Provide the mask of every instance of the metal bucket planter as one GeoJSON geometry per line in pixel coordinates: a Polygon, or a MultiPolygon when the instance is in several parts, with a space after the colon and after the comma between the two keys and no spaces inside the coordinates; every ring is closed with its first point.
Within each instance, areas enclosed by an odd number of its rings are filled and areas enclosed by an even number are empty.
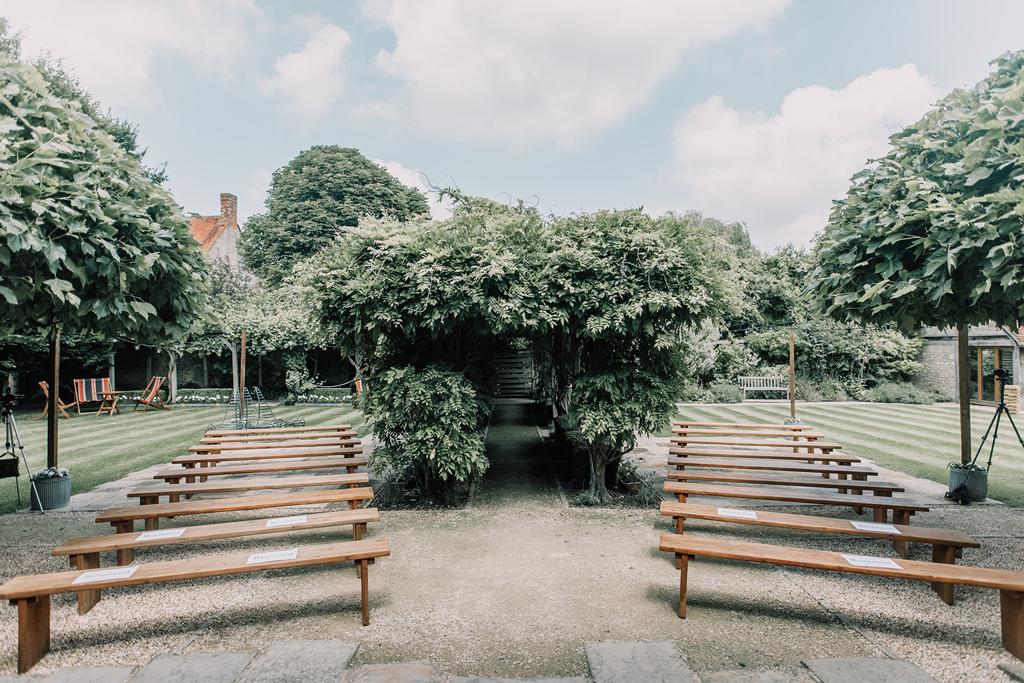
{"type": "Polygon", "coordinates": [[[31,510],[48,510],[63,507],[69,504],[71,493],[71,475],[41,479],[35,480],[30,488],[31,510]]]}
{"type": "Polygon", "coordinates": [[[986,500],[988,487],[988,471],[983,469],[966,469],[952,465],[949,469],[949,491],[953,491],[962,485],[966,487],[970,501],[979,502],[986,500]]]}

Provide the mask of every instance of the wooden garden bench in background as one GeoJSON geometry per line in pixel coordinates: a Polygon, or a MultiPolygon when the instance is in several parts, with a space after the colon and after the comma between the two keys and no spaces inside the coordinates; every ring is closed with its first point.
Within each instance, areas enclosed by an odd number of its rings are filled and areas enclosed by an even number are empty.
{"type": "MultiPolygon", "coordinates": [[[[267,473],[297,472],[324,469],[345,469],[349,473],[354,473],[358,467],[367,465],[366,457],[317,457],[310,459],[271,459],[201,468],[202,478],[267,473]]],[[[183,480],[191,481],[196,478],[197,470],[193,468],[175,467],[160,471],[154,475],[154,479],[162,479],[172,484],[176,484],[183,480]]]]}
{"type": "Polygon", "coordinates": [[[736,423],[705,421],[673,421],[672,426],[676,427],[687,428],[691,427],[702,428],[710,427],[715,428],[738,429],[765,429],[797,431],[812,430],[813,426],[802,424],[756,423],[736,423]]]}
{"type": "Polygon", "coordinates": [[[85,588],[96,591],[113,588],[308,566],[356,562],[360,580],[362,624],[369,625],[368,572],[369,560],[391,554],[386,538],[297,547],[289,551],[265,553],[235,553],[184,560],[157,562],[113,569],[88,570],[15,577],[0,586],[0,597],[16,604],[18,611],[18,646],[17,669],[19,673],[26,673],[50,650],[50,595],[62,593],[80,592],[85,588]]]}
{"type": "Polygon", "coordinates": [[[1024,573],[971,566],[846,554],[835,552],[712,539],[693,535],[663,534],[660,540],[660,550],[675,554],[680,574],[680,588],[678,612],[680,618],[686,618],[687,577],[689,560],[698,557],[703,557],[843,572],[921,581],[942,585],[963,585],[1000,590],[1001,634],[1004,648],[1019,659],[1024,660],[1024,573]]]}
{"type": "Polygon", "coordinates": [[[689,447],[694,445],[717,446],[731,446],[751,448],[769,448],[782,449],[789,448],[795,451],[810,453],[816,451],[827,453],[843,448],[839,443],[812,441],[751,440],[747,439],[723,438],[718,439],[710,438],[673,437],[672,442],[689,447]]]}
{"type": "Polygon", "coordinates": [[[188,448],[190,453],[215,453],[223,451],[235,451],[277,449],[290,449],[316,448],[356,446],[360,444],[360,439],[347,436],[333,435],[331,436],[322,436],[312,439],[294,439],[266,441],[231,441],[216,443],[209,443],[201,442],[188,448]]]}
{"type": "Polygon", "coordinates": [[[833,463],[846,465],[861,462],[859,457],[844,453],[833,452],[825,453],[803,453],[795,454],[790,451],[760,449],[743,450],[729,449],[695,448],[670,447],[669,454],[683,460],[704,458],[708,457],[734,459],[761,459],[799,461],[804,463],[819,462],[826,464],[833,463]]]}
{"type": "MultiPolygon", "coordinates": [[[[353,510],[347,510],[202,525],[169,529],[158,532],[144,532],[73,538],[53,550],[52,556],[68,556],[71,567],[80,570],[100,568],[102,552],[116,552],[118,566],[131,564],[136,549],[207,541],[243,538],[311,529],[318,529],[351,525],[354,540],[361,540],[366,532],[368,524],[379,521],[379,514],[376,508],[362,508],[353,510]]],[[[100,599],[100,590],[78,591],[77,600],[80,615],[88,612],[100,599]]]]}
{"type": "Polygon", "coordinates": [[[746,399],[748,393],[757,391],[768,392],[784,392],[787,397],[789,396],[789,387],[788,382],[785,378],[772,376],[742,376],[738,378],[739,386],[743,392],[744,399],[746,399]]]}
{"type": "Polygon", "coordinates": [[[287,434],[321,432],[344,431],[351,429],[351,425],[345,424],[339,425],[304,426],[288,427],[275,427],[244,429],[211,429],[206,431],[205,436],[208,437],[242,435],[277,434],[287,434]]]}
{"type": "Polygon", "coordinates": [[[248,436],[229,435],[225,436],[204,436],[199,442],[198,446],[213,445],[230,448],[229,444],[259,444],[263,442],[307,442],[311,440],[319,440],[329,443],[337,443],[336,439],[354,438],[358,433],[352,430],[340,430],[335,432],[319,432],[283,435],[275,434],[259,434],[248,436]]]}
{"type": "MultiPolygon", "coordinates": [[[[663,500],[660,510],[661,515],[673,518],[676,534],[683,534],[685,519],[697,519],[795,530],[805,532],[843,535],[896,541],[925,543],[932,546],[932,562],[953,564],[963,548],[979,548],[981,544],[971,537],[961,532],[949,529],[859,522],[855,520],[744,509],[734,509],[688,503],[678,503],[663,500]]],[[[953,584],[933,584],[933,588],[947,604],[953,604],[955,597],[953,584]]]]}
{"type": "Polygon", "coordinates": [[[812,441],[824,438],[824,434],[808,430],[761,429],[741,428],[701,428],[674,426],[671,430],[676,437],[672,441],[686,441],[685,436],[734,436],[772,438],[790,438],[794,440],[805,440],[812,441]]]}
{"type": "Polygon", "coordinates": [[[287,477],[265,477],[224,480],[194,484],[177,484],[149,485],[130,489],[127,493],[128,498],[139,498],[141,504],[145,505],[158,503],[160,497],[168,497],[170,503],[179,502],[181,496],[190,496],[215,493],[231,493],[278,489],[298,489],[322,487],[338,487],[342,486],[355,487],[370,483],[367,472],[350,474],[314,475],[287,477]]]}

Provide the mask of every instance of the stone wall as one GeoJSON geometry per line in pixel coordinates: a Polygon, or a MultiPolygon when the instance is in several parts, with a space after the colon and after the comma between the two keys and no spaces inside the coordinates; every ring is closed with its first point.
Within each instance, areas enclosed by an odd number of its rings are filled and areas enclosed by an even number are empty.
{"type": "Polygon", "coordinates": [[[919,359],[921,367],[914,379],[914,383],[928,390],[940,392],[945,398],[952,399],[956,396],[956,343],[954,338],[945,338],[937,335],[933,337],[926,337],[926,342],[919,359]]]}

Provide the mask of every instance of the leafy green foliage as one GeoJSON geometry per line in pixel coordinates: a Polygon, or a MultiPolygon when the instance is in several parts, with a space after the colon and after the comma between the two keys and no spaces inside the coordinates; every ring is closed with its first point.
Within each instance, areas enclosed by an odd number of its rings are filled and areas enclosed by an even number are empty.
{"type": "Polygon", "coordinates": [[[18,331],[30,331],[42,326],[62,325],[65,329],[118,334],[154,343],[181,337],[190,326],[201,297],[199,278],[206,264],[172,198],[146,175],[136,159],[129,155],[75,103],[53,96],[37,70],[0,56],[0,222],[0,315],[18,331]]]}
{"type": "Polygon", "coordinates": [[[940,326],[993,322],[1010,325],[1024,318],[1024,251],[1021,247],[1024,195],[1024,51],[1005,54],[994,62],[995,72],[971,90],[954,90],[921,120],[891,137],[891,151],[854,176],[847,198],[836,202],[828,225],[816,244],[815,290],[825,310],[836,317],[893,322],[908,330],[922,324],[940,326]]]}
{"type": "Polygon", "coordinates": [[[892,382],[880,384],[866,391],[864,395],[864,400],[875,402],[913,404],[929,404],[934,403],[934,397],[926,391],[910,383],[892,382]]]}
{"type": "Polygon", "coordinates": [[[440,366],[432,365],[419,369],[407,366],[389,369],[375,376],[364,406],[366,416],[374,420],[374,431],[379,443],[372,456],[374,469],[393,481],[412,479],[421,495],[446,502],[445,495],[452,492],[456,484],[469,484],[481,478],[489,465],[484,454],[483,430],[488,416],[486,404],[480,400],[474,387],[463,375],[440,366]]]}
{"type": "Polygon", "coordinates": [[[425,198],[418,190],[404,186],[383,168],[367,159],[356,150],[334,146],[315,146],[302,152],[285,166],[274,172],[267,200],[267,212],[251,217],[246,223],[239,246],[247,266],[271,284],[276,284],[290,274],[294,264],[313,255],[336,239],[342,230],[356,226],[360,219],[389,217],[401,221],[430,213],[425,198]]]}

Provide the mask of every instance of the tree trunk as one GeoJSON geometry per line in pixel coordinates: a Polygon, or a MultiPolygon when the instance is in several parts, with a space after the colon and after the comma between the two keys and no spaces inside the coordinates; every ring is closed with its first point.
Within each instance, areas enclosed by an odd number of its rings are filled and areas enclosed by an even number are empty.
{"type": "Polygon", "coordinates": [[[108,355],[108,375],[110,384],[112,389],[116,390],[116,355],[114,351],[110,351],[108,355]]]}
{"type": "Polygon", "coordinates": [[[595,497],[596,501],[603,504],[610,501],[606,479],[606,475],[612,450],[604,445],[594,444],[589,447],[589,460],[590,464],[589,479],[589,492],[595,497]]]}
{"type": "Polygon", "coordinates": [[[960,413],[960,455],[962,464],[968,464],[972,461],[971,444],[970,395],[970,366],[968,336],[968,326],[960,323],[957,327],[957,372],[960,413]]]}
{"type": "Polygon", "coordinates": [[[168,366],[168,402],[173,404],[176,400],[178,379],[177,372],[177,359],[176,354],[171,350],[167,351],[169,357],[168,366]]]}
{"type": "Polygon", "coordinates": [[[209,368],[208,355],[204,352],[202,359],[202,373],[203,387],[208,389],[209,385],[209,368]]]}
{"type": "Polygon", "coordinates": [[[58,414],[60,352],[60,330],[58,326],[54,326],[51,332],[50,346],[49,389],[47,424],[47,467],[58,467],[58,426],[59,412],[58,414]]]}
{"type": "Polygon", "coordinates": [[[238,391],[239,387],[238,360],[238,354],[236,345],[232,342],[227,342],[225,343],[231,354],[232,376],[232,387],[233,391],[238,391]]]}

